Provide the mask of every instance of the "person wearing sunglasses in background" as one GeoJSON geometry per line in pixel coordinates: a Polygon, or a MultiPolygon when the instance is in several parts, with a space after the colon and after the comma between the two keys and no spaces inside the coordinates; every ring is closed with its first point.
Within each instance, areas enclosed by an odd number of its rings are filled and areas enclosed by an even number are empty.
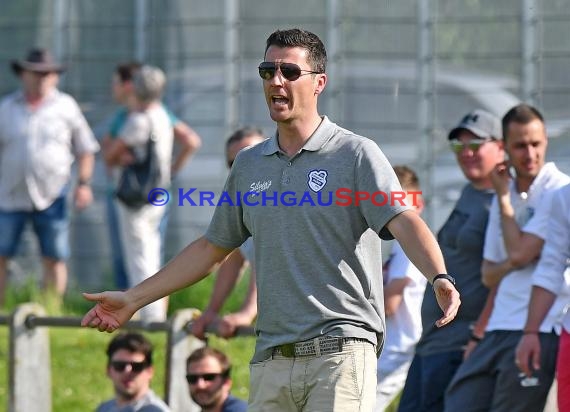
{"type": "Polygon", "coordinates": [[[481,411],[507,412],[543,411],[554,376],[560,322],[567,300],[567,290],[563,290],[543,321],[531,329],[524,329],[532,287],[533,274],[548,232],[552,192],[570,182],[570,177],[558,170],[554,163],[545,161],[548,142],[543,115],[536,108],[527,104],[519,104],[508,111],[502,119],[502,126],[505,148],[509,160],[497,165],[491,176],[495,192],[485,236],[482,275],[483,283],[491,289],[488,299],[492,310],[485,324],[484,335],[469,357],[458,369],[446,392],[445,411],[481,411]],[[518,367],[515,363],[515,349],[522,335],[534,335],[540,342],[542,348],[540,358],[541,369],[533,371],[532,377],[520,376],[518,367]],[[510,167],[516,172],[511,176],[510,167]]]}
{"type": "Polygon", "coordinates": [[[481,269],[485,231],[493,193],[491,174],[497,164],[504,160],[504,154],[500,118],[482,110],[474,110],[464,116],[457,126],[451,130],[448,136],[451,150],[455,153],[457,162],[468,182],[464,187],[450,215],[438,233],[438,240],[447,266],[451,273],[457,273],[456,281],[462,296],[462,306],[454,322],[444,328],[436,328],[435,323],[439,315],[439,306],[428,289],[424,295],[421,311],[423,332],[415,350],[415,355],[409,370],[399,407],[399,412],[443,411],[445,390],[463,359],[483,334],[484,326],[478,330],[470,330],[483,310],[488,292],[481,279],[481,269]]]}
{"type": "Polygon", "coordinates": [[[171,412],[168,407],[149,387],[154,374],[152,363],[153,345],[143,334],[132,332],[126,332],[118,335],[111,340],[106,351],[108,359],[107,364],[107,375],[113,382],[115,397],[99,405],[95,412],[171,412]]]}
{"type": "Polygon", "coordinates": [[[129,319],[141,306],[202,279],[234,249],[253,236],[258,292],[258,316],[256,324],[256,348],[250,367],[249,411],[372,411],[376,400],[376,352],[383,346],[384,318],[380,238],[396,238],[410,259],[429,281],[441,309],[437,325],[444,326],[454,319],[460,304],[459,294],[446,268],[435,238],[421,217],[402,202],[392,201],[380,207],[371,201],[332,202],[327,206],[316,203],[320,200],[330,198],[340,189],[369,196],[380,192],[401,196],[402,189],[391,166],[376,143],[340,127],[318,113],[318,99],[327,84],[325,47],[316,34],[300,29],[276,30],[268,38],[259,72],[270,116],[277,124],[276,133],[265,141],[239,153],[233,165],[224,190],[233,200],[218,203],[206,234],[192,243],[153,277],[124,292],[114,291],[83,295],[97,304],[84,317],[82,324],[110,333],[129,319]],[[290,205],[294,196],[300,201],[295,207],[290,205]],[[239,202],[245,192],[247,201],[239,202]]]}
{"type": "Polygon", "coordinates": [[[193,352],[188,358],[186,363],[187,367],[187,373],[186,377],[189,387],[189,392],[192,399],[196,404],[202,408],[202,412],[247,412],[247,402],[239,399],[230,394],[232,383],[230,375],[231,365],[227,356],[219,350],[208,347],[203,347],[193,352]]]}
{"type": "MultiPolygon", "coordinates": [[[[209,303],[201,316],[192,323],[192,334],[201,339],[205,339],[205,332],[209,325],[215,325],[217,335],[226,338],[233,337],[239,327],[251,325],[257,314],[257,288],[255,282],[254,253],[253,239],[249,238],[237,249],[233,251],[217,270],[216,280],[209,303]],[[225,301],[236,284],[240,275],[249,266],[250,270],[248,292],[241,307],[237,312],[228,314],[220,318],[219,313],[225,301]]],[[[262,130],[256,127],[246,126],[235,131],[226,141],[226,164],[230,170],[237,155],[243,149],[266,140],[262,130]]]]}

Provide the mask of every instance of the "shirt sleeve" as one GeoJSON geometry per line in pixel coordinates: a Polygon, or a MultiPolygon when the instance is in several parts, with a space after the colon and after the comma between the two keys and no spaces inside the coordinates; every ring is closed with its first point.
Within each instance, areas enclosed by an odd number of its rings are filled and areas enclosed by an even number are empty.
{"type": "Polygon", "coordinates": [[[393,239],[392,234],[384,227],[391,219],[400,213],[411,208],[398,200],[404,192],[392,167],[376,143],[369,139],[365,139],[356,155],[355,170],[356,181],[354,186],[357,192],[366,193],[371,197],[367,200],[361,201],[359,206],[362,214],[369,227],[380,235],[382,239],[388,240],[393,239]]]}
{"type": "Polygon", "coordinates": [[[118,137],[122,128],[126,121],[128,114],[127,109],[123,108],[116,112],[111,120],[108,131],[111,138],[114,139],[118,137]]]}
{"type": "Polygon", "coordinates": [[[489,213],[489,218],[486,229],[485,236],[483,258],[492,262],[500,262],[506,259],[503,246],[501,242],[503,241],[501,231],[498,200],[496,195],[493,197],[489,213]]]}
{"type": "Polygon", "coordinates": [[[239,153],[231,170],[223,190],[223,194],[219,199],[205,236],[208,240],[214,244],[224,248],[234,249],[241,245],[252,235],[244,224],[243,213],[243,207],[239,199],[239,171],[241,162],[243,155],[239,153]]]}
{"type": "Polygon", "coordinates": [[[130,113],[127,118],[126,122],[120,133],[119,138],[123,140],[127,146],[131,147],[145,144],[148,140],[150,136],[150,120],[147,115],[140,113],[130,113]]]}
{"type": "Polygon", "coordinates": [[[555,192],[552,197],[547,231],[548,235],[546,238],[539,262],[533,274],[533,285],[541,287],[548,290],[553,293],[557,294],[564,289],[565,278],[564,273],[570,264],[570,186],[566,186],[555,192]]]}
{"type": "Polygon", "coordinates": [[[547,190],[541,198],[536,207],[532,216],[527,223],[523,226],[522,231],[526,233],[532,234],[544,240],[546,236],[547,230],[549,225],[551,206],[553,195],[557,190],[547,190]]]}
{"type": "Polygon", "coordinates": [[[99,150],[99,145],[88,123],[76,102],[70,97],[68,97],[69,113],[69,118],[71,123],[72,139],[72,143],[75,154],[80,154],[94,153],[99,150]]]}

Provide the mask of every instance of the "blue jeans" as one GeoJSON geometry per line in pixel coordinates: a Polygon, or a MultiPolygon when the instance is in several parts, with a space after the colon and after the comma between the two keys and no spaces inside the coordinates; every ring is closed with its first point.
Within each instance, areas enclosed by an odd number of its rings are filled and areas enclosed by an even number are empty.
{"type": "Polygon", "coordinates": [[[11,257],[15,255],[20,241],[21,236],[28,221],[32,223],[34,231],[37,235],[42,256],[54,259],[60,261],[66,260],[69,256],[70,252],[69,245],[69,222],[66,201],[66,196],[58,197],[47,209],[39,211],[0,211],[0,256],[7,257],[11,257]]]}
{"type": "Polygon", "coordinates": [[[463,351],[453,351],[424,356],[415,355],[409,370],[398,410],[400,412],[443,412],[444,408],[444,398],[446,389],[456,372],[462,362],[463,355],[463,351]]]}

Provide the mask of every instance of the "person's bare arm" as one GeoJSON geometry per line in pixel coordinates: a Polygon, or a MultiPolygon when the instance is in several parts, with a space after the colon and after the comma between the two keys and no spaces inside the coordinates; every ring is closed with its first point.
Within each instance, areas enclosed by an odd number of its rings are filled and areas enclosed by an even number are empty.
{"type": "Polygon", "coordinates": [[[511,198],[509,188],[509,183],[512,179],[509,175],[507,161],[496,166],[491,175],[493,185],[497,195],[503,239],[510,263],[515,267],[523,267],[537,259],[539,257],[544,241],[538,236],[522,231],[515,219],[515,212],[511,202],[511,198]]]}
{"type": "Polygon", "coordinates": [[[122,166],[134,160],[132,156],[126,143],[121,139],[114,139],[108,143],[104,149],[103,154],[106,165],[110,167],[113,166],[122,166]]]}
{"type": "Polygon", "coordinates": [[[414,211],[408,210],[399,214],[389,221],[386,227],[399,242],[409,259],[433,285],[434,292],[439,305],[443,312],[443,317],[436,321],[436,326],[441,327],[452,321],[456,316],[460,303],[460,295],[454,285],[446,279],[439,279],[433,283],[434,277],[438,274],[446,273],[446,269],[441,251],[434,236],[425,223],[414,211]]]}
{"type": "Polygon", "coordinates": [[[223,316],[218,326],[218,333],[220,336],[228,338],[234,336],[238,328],[244,326],[250,326],[257,315],[257,297],[256,276],[256,272],[252,264],[251,270],[249,286],[247,295],[239,311],[223,316]]]}
{"type": "Polygon", "coordinates": [[[173,175],[177,174],[183,167],[194,153],[201,147],[202,142],[200,136],[184,122],[179,120],[173,127],[173,131],[175,140],[179,145],[179,149],[176,157],[172,163],[172,171],[173,175]]]}
{"type": "Polygon", "coordinates": [[[513,270],[515,269],[510,260],[507,259],[501,262],[494,262],[484,259],[481,266],[482,282],[487,288],[492,288],[498,285],[503,277],[504,277],[513,270]]]}
{"type": "Polygon", "coordinates": [[[199,338],[204,339],[207,326],[218,319],[217,317],[225,301],[234,287],[236,283],[244,265],[245,261],[239,249],[235,249],[217,269],[216,279],[208,305],[200,317],[193,322],[192,329],[192,334],[199,338]]]}
{"type": "Polygon", "coordinates": [[[78,183],[75,190],[75,207],[80,210],[86,208],[93,200],[93,195],[90,183],[93,173],[95,161],[95,157],[93,153],[85,153],[77,156],[78,179],[78,183]]]}
{"type": "Polygon", "coordinates": [[[492,312],[494,307],[494,302],[498,287],[498,285],[491,288],[488,295],[484,306],[477,320],[473,326],[471,337],[465,349],[463,358],[467,359],[478,343],[484,336],[487,325],[492,312]]]}
{"type": "Polygon", "coordinates": [[[540,341],[538,335],[541,325],[556,299],[556,295],[548,290],[538,286],[533,286],[530,301],[528,307],[529,308],[526,322],[523,331],[523,335],[517,346],[515,353],[516,363],[519,368],[525,375],[530,377],[532,374],[532,369],[536,370],[540,369],[540,358],[541,352],[540,341]]]}
{"type": "Polygon", "coordinates": [[[189,245],[178,255],[154,275],[125,292],[106,292],[90,294],[85,293],[84,298],[98,303],[83,317],[82,326],[96,327],[101,331],[112,332],[128,321],[137,310],[146,305],[185,287],[192,285],[205,277],[213,269],[214,265],[222,261],[231,251],[212,244],[203,236],[189,245]]]}

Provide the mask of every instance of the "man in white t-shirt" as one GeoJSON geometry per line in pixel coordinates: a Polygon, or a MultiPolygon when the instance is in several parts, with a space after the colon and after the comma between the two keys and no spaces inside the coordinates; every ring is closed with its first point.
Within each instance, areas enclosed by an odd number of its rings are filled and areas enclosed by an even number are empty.
{"type": "Polygon", "coordinates": [[[544,407],[554,374],[559,328],[558,323],[563,310],[563,297],[555,303],[538,330],[524,330],[532,283],[532,275],[544,244],[550,212],[550,200],[552,192],[570,182],[570,178],[558,170],[553,163],[545,163],[547,139],[543,117],[537,109],[524,103],[510,109],[503,118],[503,131],[506,151],[509,156],[509,162],[498,165],[493,175],[493,183],[496,193],[491,208],[486,232],[482,270],[483,283],[491,289],[489,296],[494,306],[488,321],[484,319],[478,322],[487,322],[485,335],[470,356],[460,367],[448,388],[445,401],[445,411],[541,411],[544,407]],[[540,370],[535,370],[531,380],[521,376],[515,362],[515,347],[523,334],[533,334],[538,336],[542,346],[540,370]],[[508,169],[512,166],[517,175],[512,179],[508,169]]]}
{"type": "MultiPolygon", "coordinates": [[[[414,355],[414,348],[421,335],[422,330],[421,315],[421,306],[426,285],[426,279],[418,269],[411,263],[398,242],[394,240],[390,256],[383,269],[384,281],[384,303],[386,319],[386,337],[383,350],[377,364],[377,373],[378,377],[376,411],[384,411],[404,386],[408,370],[414,355]]],[[[419,180],[415,172],[406,166],[394,166],[394,170],[403,189],[408,192],[406,200],[407,204],[415,209],[420,215],[424,206],[419,185],[419,180]]]]}

